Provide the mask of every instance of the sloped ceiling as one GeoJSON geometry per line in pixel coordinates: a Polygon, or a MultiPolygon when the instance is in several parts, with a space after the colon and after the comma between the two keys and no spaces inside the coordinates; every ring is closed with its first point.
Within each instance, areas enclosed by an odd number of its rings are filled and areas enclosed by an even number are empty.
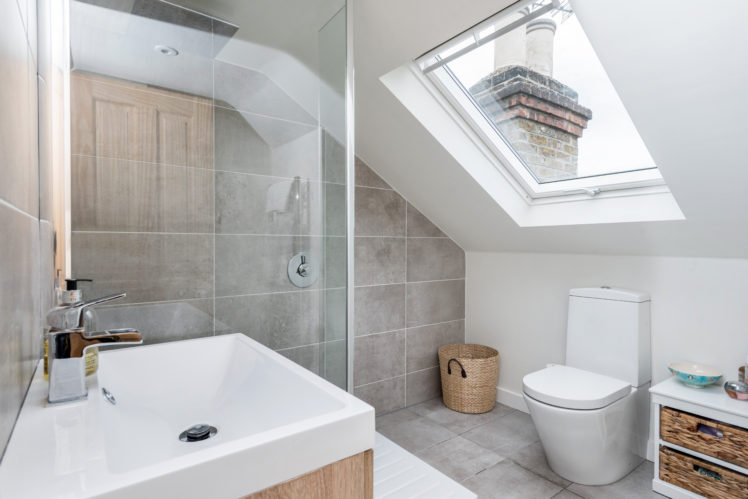
{"type": "Polygon", "coordinates": [[[748,45],[743,35],[748,3],[743,0],[726,0],[713,4],[690,0],[626,1],[579,0],[571,2],[596,51],[688,220],[683,221],[530,228],[519,228],[381,83],[378,78],[512,3],[480,0],[465,2],[447,0],[361,0],[354,3],[354,19],[356,87],[356,153],[466,250],[589,253],[684,256],[748,257],[748,97],[748,45]]]}

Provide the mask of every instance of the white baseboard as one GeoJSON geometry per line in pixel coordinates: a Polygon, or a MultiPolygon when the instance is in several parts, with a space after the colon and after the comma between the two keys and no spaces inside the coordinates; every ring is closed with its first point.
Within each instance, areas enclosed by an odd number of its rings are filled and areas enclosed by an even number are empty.
{"type": "Polygon", "coordinates": [[[529,413],[529,410],[525,402],[522,394],[501,387],[497,387],[497,402],[517,410],[527,413],[529,413]]]}

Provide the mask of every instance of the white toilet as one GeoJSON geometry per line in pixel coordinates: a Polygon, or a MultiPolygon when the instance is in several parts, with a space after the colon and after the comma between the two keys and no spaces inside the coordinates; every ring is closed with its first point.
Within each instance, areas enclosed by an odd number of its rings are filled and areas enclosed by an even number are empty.
{"type": "Polygon", "coordinates": [[[622,289],[602,288],[570,289],[566,350],[566,365],[553,365],[525,376],[523,380],[523,394],[552,470],[568,480],[587,485],[603,485],[619,480],[642,462],[646,454],[649,421],[648,390],[651,379],[650,342],[650,299],[648,294],[622,289]]]}

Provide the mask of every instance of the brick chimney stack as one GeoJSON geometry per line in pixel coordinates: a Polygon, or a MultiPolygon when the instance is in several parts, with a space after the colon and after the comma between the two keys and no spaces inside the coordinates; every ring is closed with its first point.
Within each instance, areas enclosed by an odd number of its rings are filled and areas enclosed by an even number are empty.
{"type": "Polygon", "coordinates": [[[578,141],[592,116],[592,110],[578,104],[578,95],[576,91],[553,78],[553,48],[556,24],[551,18],[539,18],[528,23],[524,29],[517,29],[505,36],[509,37],[504,45],[504,37],[497,39],[495,55],[497,69],[470,88],[471,94],[509,142],[520,154],[536,177],[545,180],[558,180],[576,177],[578,168],[578,141]],[[521,53],[517,47],[524,48],[521,53]]]}

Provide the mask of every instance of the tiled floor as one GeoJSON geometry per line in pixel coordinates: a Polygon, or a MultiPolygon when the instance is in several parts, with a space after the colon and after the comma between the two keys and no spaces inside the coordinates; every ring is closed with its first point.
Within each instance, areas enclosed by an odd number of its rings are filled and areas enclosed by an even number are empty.
{"type": "Polygon", "coordinates": [[[555,474],[548,466],[534,426],[529,415],[499,404],[489,413],[478,415],[461,414],[445,407],[440,399],[435,399],[378,417],[376,425],[378,431],[477,494],[481,498],[562,499],[587,498],[623,499],[646,498],[659,499],[663,497],[651,491],[653,463],[645,461],[631,473],[616,483],[599,487],[585,486],[570,482],[555,474]]]}

